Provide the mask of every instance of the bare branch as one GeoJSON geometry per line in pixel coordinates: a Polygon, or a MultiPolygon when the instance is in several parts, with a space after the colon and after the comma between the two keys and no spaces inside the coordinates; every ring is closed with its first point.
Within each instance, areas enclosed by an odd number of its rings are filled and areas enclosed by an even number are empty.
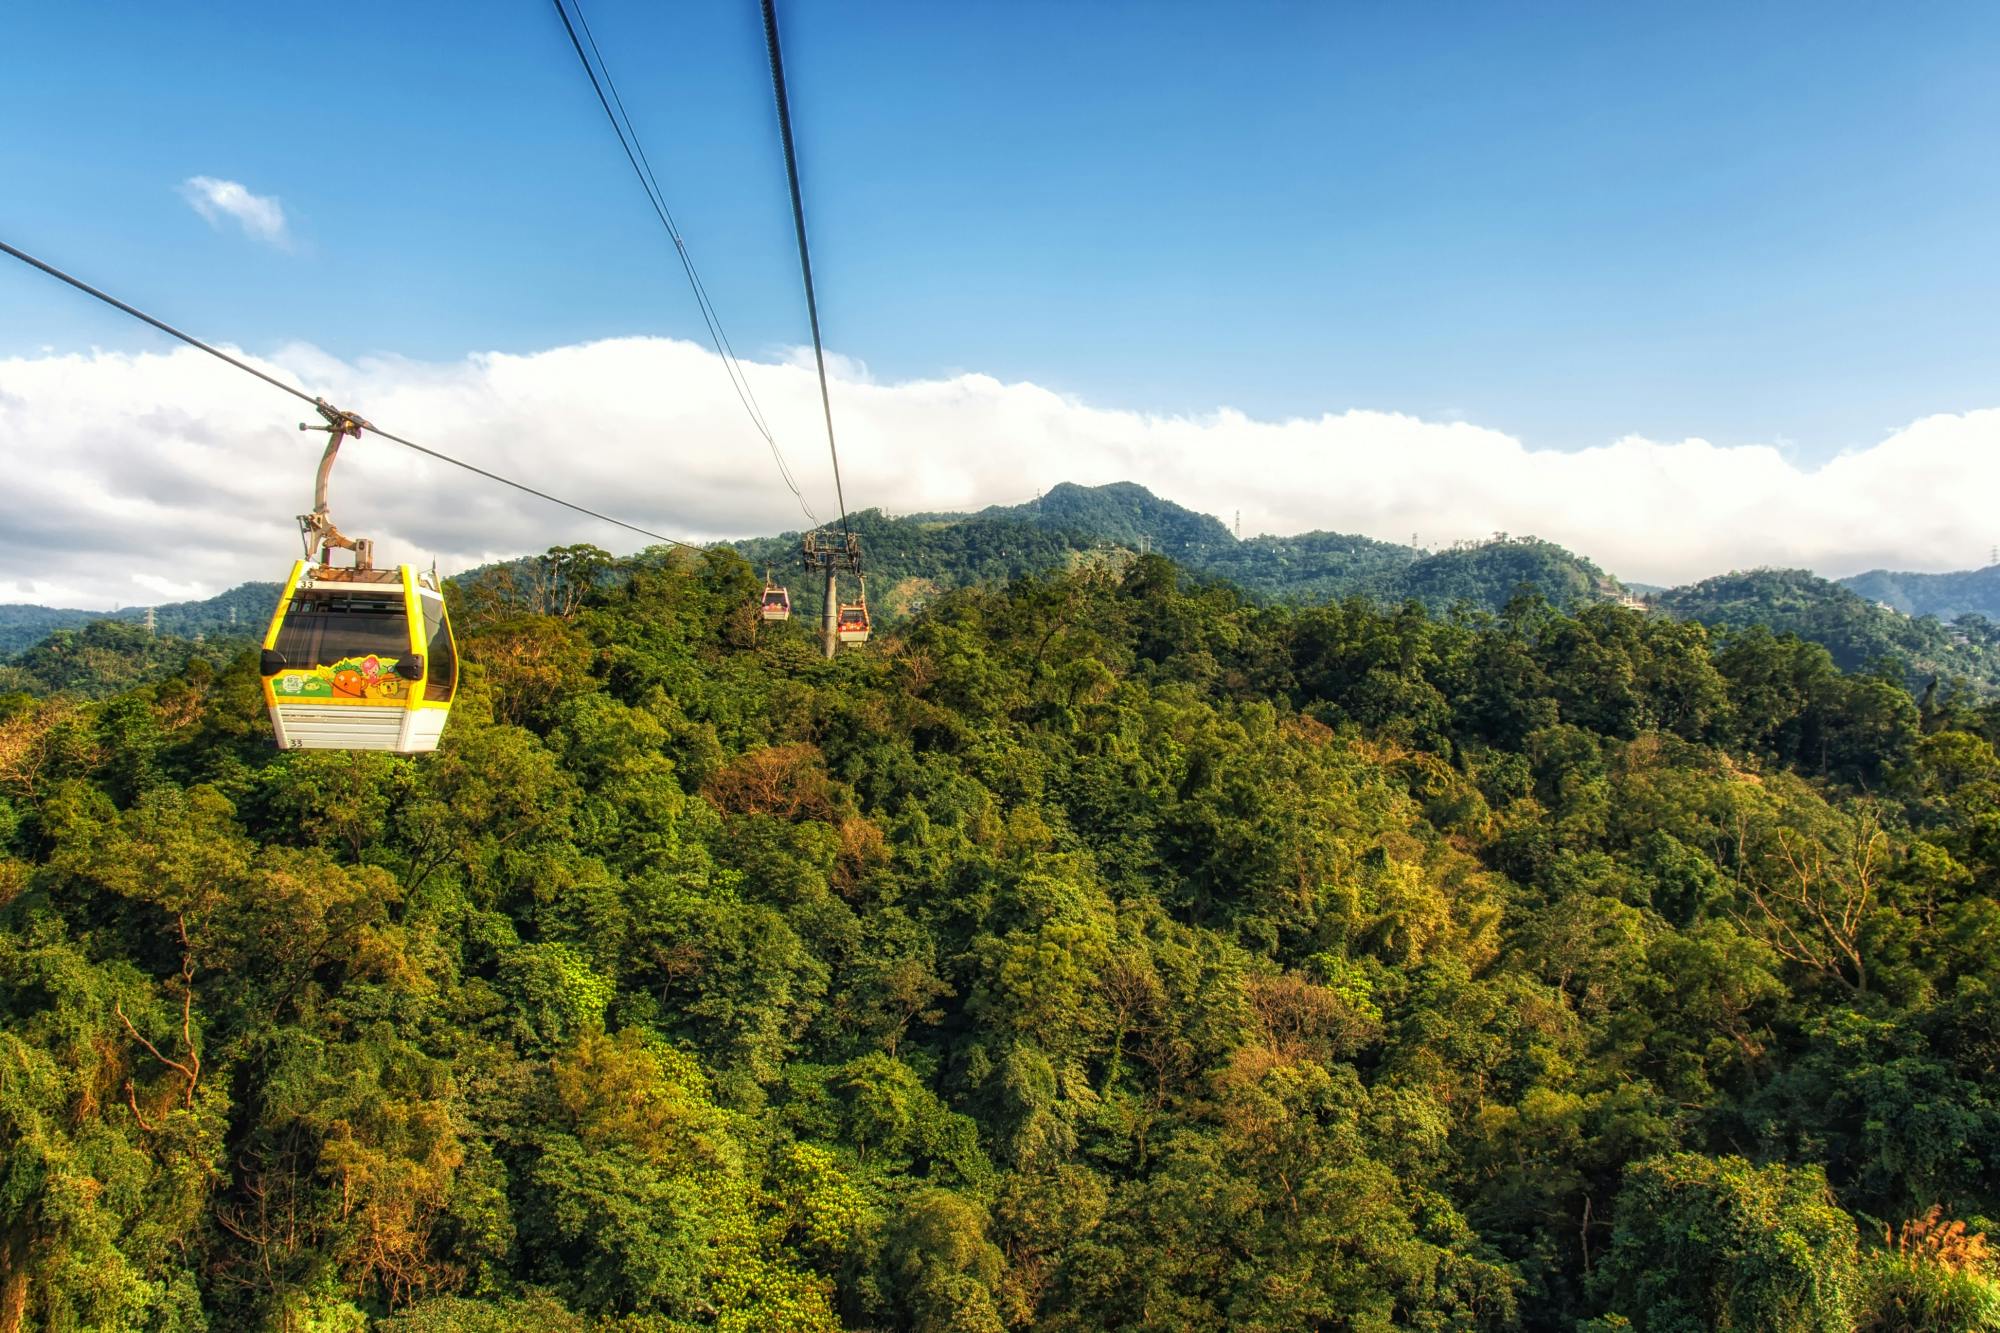
{"type": "Polygon", "coordinates": [[[140,1127],[148,1132],[155,1132],[158,1127],[158,1122],[149,1121],[140,1110],[136,1101],[136,1096],[131,1081],[127,1080],[125,1084],[125,1091],[130,1109],[140,1127]]]}
{"type": "Polygon", "coordinates": [[[123,1013],[121,1003],[114,1001],[114,1012],[134,1039],[144,1046],[155,1059],[180,1073],[192,1082],[197,1075],[186,1065],[167,1057],[149,1040],[143,1036],[123,1013]]]}

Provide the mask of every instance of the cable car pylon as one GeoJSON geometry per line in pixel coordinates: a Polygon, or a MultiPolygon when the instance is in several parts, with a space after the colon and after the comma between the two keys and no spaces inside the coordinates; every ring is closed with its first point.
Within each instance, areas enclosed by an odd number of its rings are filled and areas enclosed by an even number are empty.
{"type": "Polygon", "coordinates": [[[841,642],[867,642],[871,628],[862,570],[859,538],[851,531],[839,535],[814,531],[806,533],[802,541],[802,565],[809,572],[822,572],[824,577],[821,635],[823,657],[834,658],[841,642]],[[854,604],[839,602],[838,575],[843,568],[856,576],[860,591],[860,600],[854,604]]]}

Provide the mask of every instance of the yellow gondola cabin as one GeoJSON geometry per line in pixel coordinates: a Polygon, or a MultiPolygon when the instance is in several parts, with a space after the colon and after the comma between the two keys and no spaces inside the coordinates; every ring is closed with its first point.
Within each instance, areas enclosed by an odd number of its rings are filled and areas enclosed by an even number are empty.
{"type": "Polygon", "coordinates": [[[261,664],[264,691],[279,748],[380,750],[407,753],[431,751],[438,745],[456,689],[459,668],[443,595],[432,575],[419,575],[408,565],[385,569],[336,567],[296,561],[264,640],[261,664]]]}

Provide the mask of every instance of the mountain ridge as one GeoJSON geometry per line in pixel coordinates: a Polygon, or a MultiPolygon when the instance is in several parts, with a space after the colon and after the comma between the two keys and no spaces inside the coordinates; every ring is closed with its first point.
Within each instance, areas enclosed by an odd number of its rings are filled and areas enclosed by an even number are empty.
{"type": "Polygon", "coordinates": [[[1936,573],[1900,572],[1877,568],[1835,581],[1869,600],[1910,616],[1932,615],[1949,622],[1970,614],[2000,621],[2000,563],[1979,569],[1936,573]]]}
{"type": "Polygon", "coordinates": [[[274,581],[247,581],[208,598],[148,606],[123,607],[108,612],[46,607],[23,603],[0,604],[0,660],[18,654],[58,631],[75,630],[102,621],[143,624],[150,609],[157,633],[183,638],[246,635],[263,631],[282,585],[274,581]]]}
{"type": "MultiPolygon", "coordinates": [[[[1388,605],[1414,600],[1438,613],[1460,605],[1496,613],[1525,587],[1560,607],[1612,601],[1734,631],[1758,624],[1820,643],[1848,670],[1894,660],[1910,679],[1962,676],[2000,689],[2000,633],[1980,606],[2000,611],[2000,567],[1942,575],[1897,574],[1881,570],[1833,581],[1804,570],[1738,570],[1668,590],[1624,583],[1588,558],[1550,541],[1504,534],[1435,551],[1329,530],[1238,538],[1224,523],[1128,481],[1089,486],[1064,482],[1023,504],[890,516],[872,508],[849,515],[866,551],[871,600],[885,624],[909,617],[942,590],[1096,565],[1120,566],[1142,552],[1165,555],[1201,577],[1229,582],[1260,602],[1306,604],[1360,597],[1388,605]],[[1943,604],[1959,607],[1960,624],[1901,609],[1943,604]]],[[[153,608],[157,633],[180,639],[249,638],[262,626],[279,589],[276,583],[250,582],[206,599],[153,608]]],[[[78,633],[94,623],[144,621],[143,606],[102,613],[14,604],[0,606],[0,660],[23,657],[54,635],[78,633]]],[[[823,590],[796,572],[797,532],[720,543],[792,587],[795,616],[816,619],[823,590]]],[[[461,572],[457,584],[468,591],[537,568],[542,556],[526,557],[461,572]]],[[[99,649],[128,642],[115,636],[90,645],[99,649]]]]}

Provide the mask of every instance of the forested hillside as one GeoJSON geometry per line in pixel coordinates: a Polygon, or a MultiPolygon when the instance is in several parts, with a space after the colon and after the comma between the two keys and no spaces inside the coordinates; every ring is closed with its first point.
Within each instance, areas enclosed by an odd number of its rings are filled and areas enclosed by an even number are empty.
{"type": "Polygon", "coordinates": [[[635,560],[536,610],[504,589],[456,605],[467,677],[439,754],[274,754],[248,653],[98,701],[7,697],[0,717],[0,1330],[970,1330],[1955,1329],[2000,1327],[2000,1285],[1983,1235],[2000,1209],[2000,707],[1839,671],[1818,646],[1591,605],[1570,615],[1523,597],[1498,614],[1441,618],[1358,599],[1307,609],[1260,606],[1152,558],[935,597],[906,627],[826,663],[801,624],[751,632],[759,571],[721,551],[635,560]]]}
{"type": "MultiPolygon", "coordinates": [[[[1162,554],[1205,576],[1226,580],[1257,599],[1306,605],[1360,595],[1391,606],[1413,598],[1439,612],[1460,604],[1495,612],[1526,586],[1560,605],[1617,597],[1624,589],[1593,563],[1549,542],[1503,536],[1434,553],[1329,531],[1238,540],[1215,518],[1183,508],[1131,482],[1089,488],[1063,483],[1028,505],[990,507],[972,514],[931,513],[893,519],[871,510],[852,517],[869,553],[869,599],[895,622],[943,591],[1061,570],[1121,566],[1140,553],[1162,554]]],[[[816,617],[823,591],[794,572],[798,534],[733,543],[733,549],[792,588],[796,613],[816,617]]]]}
{"type": "Polygon", "coordinates": [[[218,641],[212,646],[186,639],[151,634],[141,626],[100,617],[75,628],[59,630],[12,658],[0,661],[0,694],[17,691],[39,695],[66,692],[98,698],[151,681],[182,668],[196,655],[233,654],[251,641],[248,635],[218,641]]]}
{"type": "Polygon", "coordinates": [[[1760,570],[1723,576],[1661,594],[1654,603],[1668,612],[1715,626],[1742,628],[1762,626],[1776,632],[1794,634],[1826,647],[1839,667],[1852,671],[1888,664],[1914,682],[1962,677],[1988,687],[2000,686],[2000,639],[1987,619],[1974,615],[1949,627],[1930,615],[1912,617],[1875,605],[1849,589],[1800,570],[1760,570]]]}
{"type": "MultiPolygon", "coordinates": [[[[175,637],[242,637],[262,632],[281,587],[278,583],[247,582],[209,599],[161,605],[153,608],[156,632],[175,637]]],[[[134,607],[106,613],[10,604],[0,606],[0,658],[23,652],[57,630],[79,630],[99,620],[141,625],[148,608],[134,607]]]]}
{"type": "Polygon", "coordinates": [[[1550,542],[1502,535],[1433,552],[1336,532],[1314,531],[1287,537],[1258,536],[1240,541],[1218,520],[1162,499],[1135,483],[1116,483],[1092,488],[1060,484],[1029,505],[989,508],[969,517],[939,514],[917,516],[917,522],[939,529],[962,523],[1028,525],[1069,535],[1079,550],[1105,546],[1163,554],[1192,569],[1227,580],[1258,598],[1299,603],[1324,602],[1361,594],[1392,605],[1413,598],[1440,612],[1460,602],[1496,612],[1525,585],[1560,605],[1616,597],[1623,587],[1591,562],[1550,542]]]}
{"type": "MultiPolygon", "coordinates": [[[[1122,567],[1144,551],[1166,555],[1192,571],[1229,582],[1258,600],[1307,606],[1361,595],[1389,607],[1414,599],[1439,614],[1462,606],[1496,613],[1525,588],[1564,608],[1633,597],[1628,587],[1591,561],[1550,542],[1502,535],[1433,552],[1330,531],[1238,540],[1218,519],[1176,505],[1131,482],[1094,487],[1060,484],[1029,504],[894,518],[869,509],[851,517],[869,555],[867,593],[879,623],[899,624],[943,592],[1063,571],[1122,567]]],[[[1827,646],[1841,667],[1854,671],[1892,658],[1918,688],[1931,676],[2000,688],[2000,625],[1970,609],[1953,625],[1895,614],[1805,571],[1753,571],[1659,593],[1655,604],[1671,614],[1719,627],[1769,626],[1827,646]]],[[[101,681],[129,684],[133,660],[178,661],[173,648],[138,655],[117,635],[81,638],[77,627],[106,617],[136,624],[145,611],[133,608],[110,614],[0,606],[0,659],[15,653],[13,684],[23,688],[102,688],[71,667],[82,649],[118,643],[126,648],[101,681]],[[72,632],[33,649],[54,627],[72,632]]],[[[461,573],[457,580],[467,595],[491,595],[540,612],[559,607],[581,591],[615,583],[622,575],[596,547],[578,546],[461,573]]],[[[157,607],[157,629],[171,638],[247,639],[261,632],[277,592],[276,584],[246,583],[213,599],[157,607]]],[[[734,542],[730,547],[790,589],[799,618],[817,620],[823,588],[797,568],[798,533],[734,542]]],[[[1984,572],[1961,575],[1912,576],[1976,599],[1984,572]]],[[[0,689],[11,678],[0,661],[0,689]]],[[[842,596],[858,595],[850,577],[842,596]]]]}
{"type": "Polygon", "coordinates": [[[1874,570],[1839,580],[1841,584],[1870,601],[1880,602],[1910,616],[1933,616],[1948,622],[1969,614],[2000,621],[2000,563],[1982,569],[1941,573],[1915,573],[1874,570]]]}
{"type": "Polygon", "coordinates": [[[911,516],[918,522],[950,523],[968,520],[1022,522],[1088,536],[1095,541],[1123,546],[1136,551],[1143,545],[1180,559],[1234,544],[1236,539],[1220,520],[1161,498],[1137,483],[1119,482],[1090,487],[1069,483],[1057,484],[1031,502],[1013,506],[991,506],[971,514],[936,513],[911,516]]]}
{"type": "Polygon", "coordinates": [[[0,604],[0,658],[22,650],[59,630],[78,627],[98,618],[101,613],[20,603],[0,604]]]}

